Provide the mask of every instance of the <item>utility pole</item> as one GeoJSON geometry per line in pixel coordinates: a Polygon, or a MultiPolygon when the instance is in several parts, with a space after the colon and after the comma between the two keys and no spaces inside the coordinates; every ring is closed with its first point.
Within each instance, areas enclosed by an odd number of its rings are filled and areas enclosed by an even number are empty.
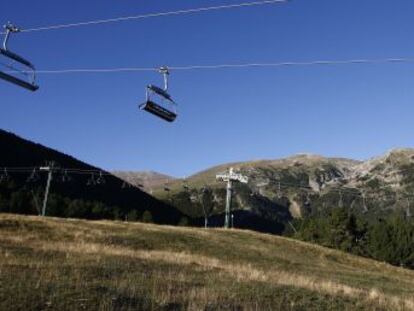
{"type": "Polygon", "coordinates": [[[202,202],[202,206],[204,214],[204,228],[207,229],[208,227],[208,215],[205,209],[204,202],[202,202]]]}
{"type": "Polygon", "coordinates": [[[204,201],[206,193],[210,190],[207,187],[203,187],[202,190],[201,205],[203,210],[204,216],[204,228],[207,229],[208,227],[208,219],[209,213],[207,213],[205,205],[205,201],[204,201]]]}
{"type": "Polygon", "coordinates": [[[49,193],[50,187],[52,180],[53,177],[54,163],[50,163],[50,166],[40,167],[40,171],[43,171],[48,172],[47,182],[45,191],[42,209],[41,214],[42,217],[46,216],[46,212],[47,204],[49,193]]]}
{"type": "Polygon", "coordinates": [[[366,201],[365,193],[363,192],[361,193],[362,197],[363,211],[364,214],[368,212],[369,211],[367,206],[366,201]]]}
{"type": "Polygon", "coordinates": [[[407,218],[411,218],[412,216],[410,208],[410,203],[409,198],[405,199],[407,200],[406,215],[407,218]]]}
{"type": "MultiPolygon", "coordinates": [[[[204,229],[207,229],[208,225],[208,217],[205,205],[204,204],[203,198],[202,197],[201,202],[201,207],[203,208],[204,218],[204,229]]],[[[203,188],[203,197],[204,195],[205,191],[203,188]]]]}
{"type": "Polygon", "coordinates": [[[232,201],[233,183],[233,182],[248,183],[248,177],[235,173],[232,167],[231,166],[228,173],[215,175],[218,181],[227,182],[226,204],[225,211],[225,217],[224,228],[228,229],[230,225],[230,214],[232,201]]]}
{"type": "Polygon", "coordinates": [[[289,222],[288,220],[288,223],[293,230],[296,235],[298,233],[296,229],[290,220],[289,222]]]}

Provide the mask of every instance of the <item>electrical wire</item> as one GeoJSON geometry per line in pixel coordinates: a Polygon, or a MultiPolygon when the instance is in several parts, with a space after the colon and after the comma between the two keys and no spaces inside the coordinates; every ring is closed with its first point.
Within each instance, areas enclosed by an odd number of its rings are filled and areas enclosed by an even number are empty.
{"type": "MultiPolygon", "coordinates": [[[[105,19],[88,21],[75,23],[63,24],[54,25],[34,28],[22,29],[21,32],[25,33],[52,30],[64,29],[83,26],[86,26],[103,24],[119,22],[144,19],[157,17],[161,17],[179,15],[198,13],[210,11],[227,10],[232,9],[249,7],[283,3],[289,2],[291,0],[266,0],[264,1],[244,2],[242,3],[226,5],[213,6],[196,8],[192,9],[185,9],[173,11],[163,12],[158,12],[146,14],[131,16],[120,17],[105,19]]],[[[4,32],[0,33],[4,35],[4,32]]]]}

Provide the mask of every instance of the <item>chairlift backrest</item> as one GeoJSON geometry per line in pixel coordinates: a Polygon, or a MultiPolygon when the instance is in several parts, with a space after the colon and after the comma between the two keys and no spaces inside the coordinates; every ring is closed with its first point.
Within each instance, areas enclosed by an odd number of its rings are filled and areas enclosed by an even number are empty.
{"type": "Polygon", "coordinates": [[[171,95],[168,94],[167,91],[156,86],[152,85],[148,85],[147,88],[147,89],[168,100],[172,102],[173,102],[171,95]]]}
{"type": "Polygon", "coordinates": [[[26,66],[33,70],[35,70],[35,69],[34,65],[22,57],[10,51],[3,49],[5,48],[0,48],[0,53],[9,58],[26,66]]]}

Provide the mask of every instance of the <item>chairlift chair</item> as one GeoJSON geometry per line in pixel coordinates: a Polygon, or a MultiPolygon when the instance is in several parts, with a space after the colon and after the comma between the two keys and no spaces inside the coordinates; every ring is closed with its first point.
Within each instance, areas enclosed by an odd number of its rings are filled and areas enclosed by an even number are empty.
{"type": "Polygon", "coordinates": [[[64,172],[61,178],[61,180],[63,183],[68,182],[72,181],[71,180],[71,176],[69,175],[67,170],[64,170],[64,172]]]}
{"type": "Polygon", "coordinates": [[[123,189],[130,188],[131,188],[131,184],[129,182],[123,181],[122,182],[121,188],[123,189]]]}
{"type": "Polygon", "coordinates": [[[38,181],[39,180],[39,176],[38,176],[36,168],[34,168],[30,175],[26,180],[26,182],[30,183],[34,183],[38,181]]]}
{"type": "Polygon", "coordinates": [[[7,171],[8,170],[4,169],[4,173],[0,174],[0,182],[1,184],[4,180],[5,182],[6,177],[7,171]]]}
{"type": "Polygon", "coordinates": [[[93,172],[90,177],[87,181],[86,185],[89,186],[94,186],[98,183],[96,183],[95,175],[93,172]]]}
{"type": "Polygon", "coordinates": [[[104,179],[102,171],[99,172],[99,176],[96,180],[96,184],[101,185],[105,184],[106,182],[106,180],[104,179]]]}
{"type": "Polygon", "coordinates": [[[5,31],[5,36],[2,48],[0,48],[0,55],[4,56],[7,60],[12,62],[7,64],[3,64],[9,71],[0,71],[0,79],[2,79],[9,82],[32,91],[36,91],[40,87],[35,84],[36,77],[36,73],[34,65],[27,60],[20,56],[12,52],[8,49],[7,44],[9,40],[12,33],[17,33],[21,30],[9,22],[8,24],[4,26],[5,31]],[[13,73],[17,73],[23,75],[28,79],[22,79],[12,74],[13,73]],[[15,65],[16,64],[20,65],[23,69],[16,68],[15,65]]]}
{"type": "Polygon", "coordinates": [[[176,104],[168,92],[168,83],[169,69],[166,67],[161,67],[159,71],[164,77],[164,88],[162,88],[149,84],[146,89],[146,102],[140,105],[139,104],[139,108],[148,112],[168,122],[172,122],[176,119],[177,115],[176,108],[176,104]],[[166,108],[162,105],[157,103],[151,99],[152,95],[157,95],[161,100],[161,102],[167,102],[167,105],[171,106],[172,110],[166,108]]]}
{"type": "Polygon", "coordinates": [[[0,183],[3,182],[8,182],[10,179],[10,177],[8,173],[7,168],[4,168],[3,172],[0,176],[0,183]]]}

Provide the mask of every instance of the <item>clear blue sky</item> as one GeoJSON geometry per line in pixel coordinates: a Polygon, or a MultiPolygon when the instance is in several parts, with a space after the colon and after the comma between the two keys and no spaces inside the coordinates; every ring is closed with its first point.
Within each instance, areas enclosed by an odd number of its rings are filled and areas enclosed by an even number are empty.
{"type": "MultiPolygon", "coordinates": [[[[414,64],[380,64],[374,65],[342,65],[314,67],[260,68],[173,72],[171,76],[171,92],[179,103],[180,116],[175,123],[169,124],[136,109],[143,100],[145,84],[162,81],[156,73],[39,75],[41,89],[35,94],[5,83],[0,83],[0,127],[24,137],[70,154],[84,161],[109,170],[154,170],[177,176],[185,176],[213,165],[233,161],[281,157],[301,152],[362,159],[380,154],[394,147],[413,146],[414,121],[414,64]]],[[[10,46],[33,61],[39,69],[93,68],[112,67],[145,67],[149,66],[294,61],[414,56],[414,0],[295,0],[288,4],[158,18],[62,30],[20,34],[12,39],[10,46]]],[[[12,21],[25,28],[154,12],[242,2],[242,0],[153,0],[149,1],[125,0],[39,0],[35,1],[15,0],[2,3],[0,22],[12,21]]]]}

